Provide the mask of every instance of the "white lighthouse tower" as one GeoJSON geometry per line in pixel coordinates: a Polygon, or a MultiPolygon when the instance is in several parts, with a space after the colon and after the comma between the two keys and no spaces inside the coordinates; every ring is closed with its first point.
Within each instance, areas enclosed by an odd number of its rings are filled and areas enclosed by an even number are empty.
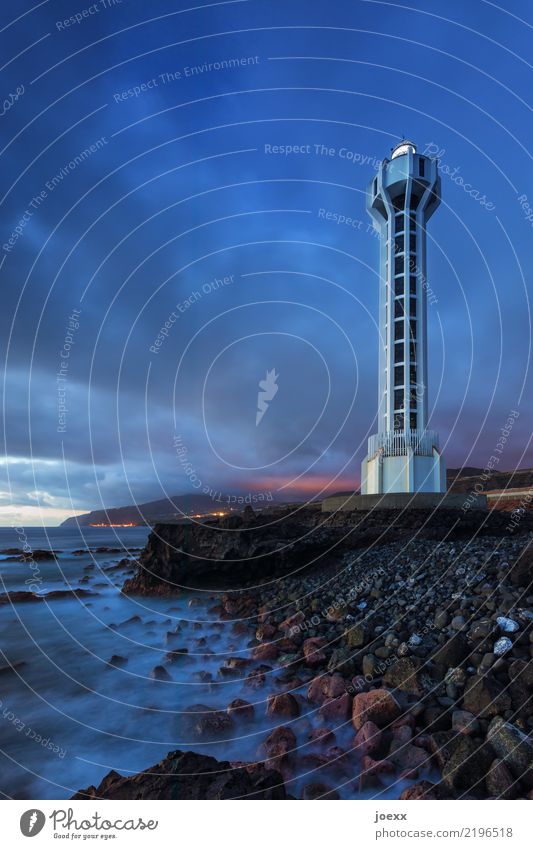
{"type": "Polygon", "coordinates": [[[419,154],[411,141],[404,140],[392,150],[391,159],[384,159],[367,190],[367,208],[381,237],[379,320],[379,395],[378,432],[368,439],[368,455],[362,463],[361,493],[366,494],[397,493],[443,493],[446,488],[446,471],[436,432],[427,429],[428,402],[427,393],[427,316],[426,229],[427,223],[440,202],[440,180],[436,161],[419,154]]]}

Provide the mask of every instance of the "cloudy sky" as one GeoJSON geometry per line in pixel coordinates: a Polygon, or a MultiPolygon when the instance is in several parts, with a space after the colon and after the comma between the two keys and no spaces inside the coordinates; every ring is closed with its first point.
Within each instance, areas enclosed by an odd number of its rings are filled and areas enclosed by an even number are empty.
{"type": "Polygon", "coordinates": [[[412,2],[262,0],[193,4],[178,2],[25,2],[2,6],[1,214],[2,351],[4,362],[4,455],[0,488],[0,523],[55,524],[72,513],[192,491],[233,493],[260,490],[281,498],[356,487],[368,435],[376,431],[378,241],[365,211],[364,191],[380,161],[404,135],[441,160],[442,203],[429,228],[428,279],[437,299],[429,308],[431,426],[439,431],[449,467],[486,464],[511,411],[518,412],[500,467],[531,466],[530,292],[533,263],[533,196],[530,177],[531,10],[526,0],[499,7],[486,1],[412,2]],[[258,386],[274,368],[278,390],[256,426],[258,386]]]}

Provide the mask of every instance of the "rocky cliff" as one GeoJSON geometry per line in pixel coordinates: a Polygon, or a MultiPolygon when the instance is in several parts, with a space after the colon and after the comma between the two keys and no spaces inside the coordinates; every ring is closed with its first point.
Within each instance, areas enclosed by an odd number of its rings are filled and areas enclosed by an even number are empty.
{"type": "MultiPolygon", "coordinates": [[[[271,580],[310,571],[340,562],[346,551],[410,538],[415,534],[422,539],[453,539],[479,535],[508,535],[509,516],[495,511],[489,514],[484,511],[432,510],[397,511],[375,510],[368,513],[352,513],[322,514],[308,509],[269,515],[255,514],[248,508],[242,516],[233,515],[210,523],[160,524],[155,526],[141,555],[135,575],[124,584],[123,592],[131,594],[177,595],[184,589],[223,589],[252,583],[261,585],[271,580]]],[[[533,517],[526,514],[520,525],[521,532],[533,529],[533,517]]]]}

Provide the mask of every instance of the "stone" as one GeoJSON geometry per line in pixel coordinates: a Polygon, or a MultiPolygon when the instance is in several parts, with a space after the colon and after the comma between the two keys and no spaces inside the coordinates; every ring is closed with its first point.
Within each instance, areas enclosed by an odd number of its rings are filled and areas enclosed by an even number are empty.
{"type": "Polygon", "coordinates": [[[435,785],[428,781],[424,780],[405,789],[401,794],[399,798],[401,801],[412,800],[436,800],[438,797],[434,790],[435,785]]]}
{"type": "Polygon", "coordinates": [[[261,764],[234,765],[227,761],[218,761],[211,757],[191,752],[172,751],[160,763],[135,775],[125,777],[114,771],[109,772],[98,787],[92,786],[78,792],[71,798],[75,800],[98,799],[123,800],[204,800],[247,799],[287,799],[282,776],[277,772],[270,771],[261,764]]]}
{"type": "Polygon", "coordinates": [[[263,643],[253,648],[252,653],[252,658],[255,660],[264,660],[262,661],[276,660],[279,654],[278,646],[272,643],[263,643]]]}
{"type": "Polygon", "coordinates": [[[491,721],[487,733],[487,740],[497,756],[504,761],[516,778],[524,780],[529,787],[533,787],[533,740],[513,725],[505,721],[498,716],[491,721]]]}
{"type": "Polygon", "coordinates": [[[318,666],[326,662],[326,655],[321,649],[326,643],[325,639],[317,637],[305,639],[303,646],[303,650],[305,662],[308,666],[318,666]]]}
{"type": "Polygon", "coordinates": [[[362,668],[363,676],[370,678],[374,678],[376,674],[376,670],[377,662],[376,657],[372,654],[367,654],[363,656],[362,664],[362,668]]]}
{"type": "Polygon", "coordinates": [[[258,626],[256,630],[256,640],[263,641],[271,639],[276,633],[276,628],[272,624],[264,623],[258,626]]]}
{"type": "Polygon", "coordinates": [[[397,719],[401,712],[401,708],[392,694],[387,690],[383,689],[379,689],[365,693],[361,693],[356,695],[353,700],[352,713],[352,722],[357,731],[368,721],[372,721],[379,726],[385,726],[397,719]]]}
{"type": "Polygon", "coordinates": [[[226,712],[201,704],[196,704],[187,708],[182,715],[182,723],[184,733],[196,739],[211,738],[217,738],[221,735],[227,734],[232,729],[232,716],[226,712]]]}
{"type": "Polygon", "coordinates": [[[331,675],[324,675],[314,678],[309,685],[307,693],[307,697],[312,703],[321,704],[328,699],[335,698],[341,695],[347,691],[345,680],[338,672],[331,675]]]}
{"type": "Polygon", "coordinates": [[[435,614],[434,621],[435,627],[439,629],[444,629],[448,625],[449,619],[449,615],[447,611],[439,611],[435,614]]]}
{"type": "Polygon", "coordinates": [[[419,678],[419,669],[422,663],[417,658],[411,657],[406,657],[399,659],[388,668],[383,677],[383,684],[392,689],[397,689],[412,695],[421,695],[423,692],[423,688],[419,678]]]}
{"type": "Polygon", "coordinates": [[[345,641],[349,649],[352,650],[364,646],[366,639],[365,626],[358,624],[353,626],[345,632],[345,641]]]}
{"type": "Polygon", "coordinates": [[[302,800],[317,800],[322,799],[333,800],[337,800],[340,798],[338,793],[330,788],[330,787],[320,782],[314,782],[307,784],[303,787],[301,797],[302,800]]]}
{"type": "Polygon", "coordinates": [[[234,719],[240,719],[249,721],[253,719],[255,712],[254,706],[248,702],[240,698],[236,698],[228,705],[227,710],[228,715],[234,719]]]}
{"type": "Polygon", "coordinates": [[[465,628],[466,622],[464,616],[460,615],[456,615],[452,620],[450,624],[451,628],[456,631],[461,631],[465,628]]]}
{"type": "Polygon", "coordinates": [[[269,696],[267,700],[267,707],[266,712],[267,716],[282,716],[292,718],[296,717],[300,715],[300,710],[298,702],[290,693],[283,693],[281,694],[269,696]]]}
{"type": "Polygon", "coordinates": [[[483,718],[491,718],[510,709],[511,705],[511,699],[509,693],[505,691],[491,674],[477,675],[468,678],[463,695],[463,709],[483,718]]]}
{"type": "Polygon", "coordinates": [[[296,748],[296,738],[294,732],[289,728],[284,726],[280,726],[273,730],[260,747],[260,754],[266,754],[267,761],[267,765],[272,765],[276,764],[281,767],[288,757],[296,748]]]}
{"type": "Polygon", "coordinates": [[[493,653],[497,656],[502,656],[512,649],[513,645],[512,641],[507,637],[500,637],[495,643],[493,649],[493,653]]]}
{"type": "Polygon", "coordinates": [[[461,710],[455,710],[452,714],[452,730],[462,734],[471,735],[479,732],[479,722],[473,714],[467,711],[461,710]]]}
{"type": "Polygon", "coordinates": [[[411,773],[419,770],[423,768],[428,768],[430,764],[430,755],[420,747],[408,743],[397,748],[388,755],[388,759],[399,769],[403,771],[407,771],[411,773]]]}
{"type": "Polygon", "coordinates": [[[362,755],[375,755],[379,750],[382,744],[383,733],[373,721],[366,721],[361,727],[357,733],[354,740],[354,747],[356,751],[362,755]]]}
{"type": "Polygon", "coordinates": [[[501,630],[505,633],[513,633],[519,630],[519,624],[514,620],[504,616],[499,616],[501,617],[497,617],[496,621],[501,630]]]}
{"type": "Polygon", "coordinates": [[[523,550],[520,556],[514,564],[509,574],[510,579],[513,584],[518,587],[527,587],[533,582],[533,547],[529,546],[523,550]]]}
{"type": "Polygon", "coordinates": [[[159,664],[152,669],[150,673],[150,677],[154,680],[163,681],[173,681],[172,677],[164,667],[159,664]]]}
{"type": "MultiPolygon", "coordinates": [[[[492,760],[488,747],[476,743],[471,737],[460,734],[450,737],[446,749],[439,749],[442,773],[442,780],[445,786],[458,797],[467,793],[483,798],[485,794],[485,777],[492,760]]],[[[434,739],[436,735],[432,735],[434,739]]]]}
{"type": "Polygon", "coordinates": [[[465,685],[467,676],[465,671],[459,667],[448,669],[444,679],[445,683],[454,685],[454,686],[462,689],[465,685]]]}
{"type": "Polygon", "coordinates": [[[494,631],[494,622],[490,619],[484,618],[474,622],[468,633],[468,636],[472,641],[477,642],[487,639],[494,631]]]}
{"type": "Polygon", "coordinates": [[[351,696],[345,691],[343,694],[333,699],[330,699],[323,703],[319,710],[319,714],[325,721],[329,721],[343,723],[349,719],[351,710],[351,696]]]}
{"type": "Polygon", "coordinates": [[[308,740],[311,742],[329,744],[335,744],[335,735],[331,729],[323,727],[312,729],[308,735],[308,740]]]}
{"type": "Polygon", "coordinates": [[[508,799],[512,799],[516,794],[516,783],[505,763],[503,759],[495,759],[491,764],[486,776],[486,785],[488,795],[495,798],[508,799]]]}
{"type": "Polygon", "coordinates": [[[469,650],[467,642],[462,633],[456,633],[443,645],[437,649],[433,656],[433,660],[437,663],[443,665],[447,669],[451,667],[454,668],[460,666],[469,654],[469,650]]]}

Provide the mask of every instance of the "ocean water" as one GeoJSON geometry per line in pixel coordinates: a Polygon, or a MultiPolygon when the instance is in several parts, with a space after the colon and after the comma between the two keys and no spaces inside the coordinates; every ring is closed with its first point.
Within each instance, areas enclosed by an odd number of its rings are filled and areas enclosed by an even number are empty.
{"type": "MultiPolygon", "coordinates": [[[[250,658],[250,634],[236,635],[233,622],[219,622],[213,608],[216,598],[190,593],[177,599],[124,597],[119,589],[135,564],[118,570],[116,564],[132,549],[144,546],[149,528],[27,529],[27,540],[21,539],[13,529],[0,529],[0,551],[27,543],[33,551],[47,548],[59,552],[56,560],[31,563],[13,562],[0,555],[0,593],[36,589],[41,595],[56,590],[83,588],[89,596],[0,605],[0,697],[0,792],[7,798],[62,799],[91,784],[97,785],[111,769],[127,775],[151,767],[173,749],[192,750],[226,760],[257,761],[259,745],[276,725],[291,725],[298,738],[298,757],[318,751],[307,742],[310,730],[321,725],[317,710],[308,708],[296,720],[266,717],[266,699],[270,692],[279,692],[274,669],[262,690],[247,688],[238,672],[219,671],[228,658],[250,658]],[[256,719],[248,724],[240,722],[216,739],[190,739],[183,723],[183,711],[198,703],[222,710],[237,696],[255,705],[256,719]],[[167,651],[187,647],[188,655],[166,666],[173,680],[153,680],[152,669],[164,663],[167,651]],[[113,553],[95,551],[102,546],[122,549],[113,553]],[[109,664],[113,656],[124,658],[124,663],[109,664]],[[207,674],[213,679],[208,683],[198,679],[207,674]],[[81,555],[72,553],[78,549],[90,549],[81,555]]],[[[304,782],[323,781],[338,787],[341,797],[357,797],[357,765],[354,759],[353,775],[330,775],[303,765],[287,790],[297,797],[304,782]]],[[[336,744],[348,750],[353,743],[353,728],[347,723],[335,729],[336,744]]],[[[397,782],[386,788],[369,790],[362,795],[396,798],[407,782],[397,782]]]]}

